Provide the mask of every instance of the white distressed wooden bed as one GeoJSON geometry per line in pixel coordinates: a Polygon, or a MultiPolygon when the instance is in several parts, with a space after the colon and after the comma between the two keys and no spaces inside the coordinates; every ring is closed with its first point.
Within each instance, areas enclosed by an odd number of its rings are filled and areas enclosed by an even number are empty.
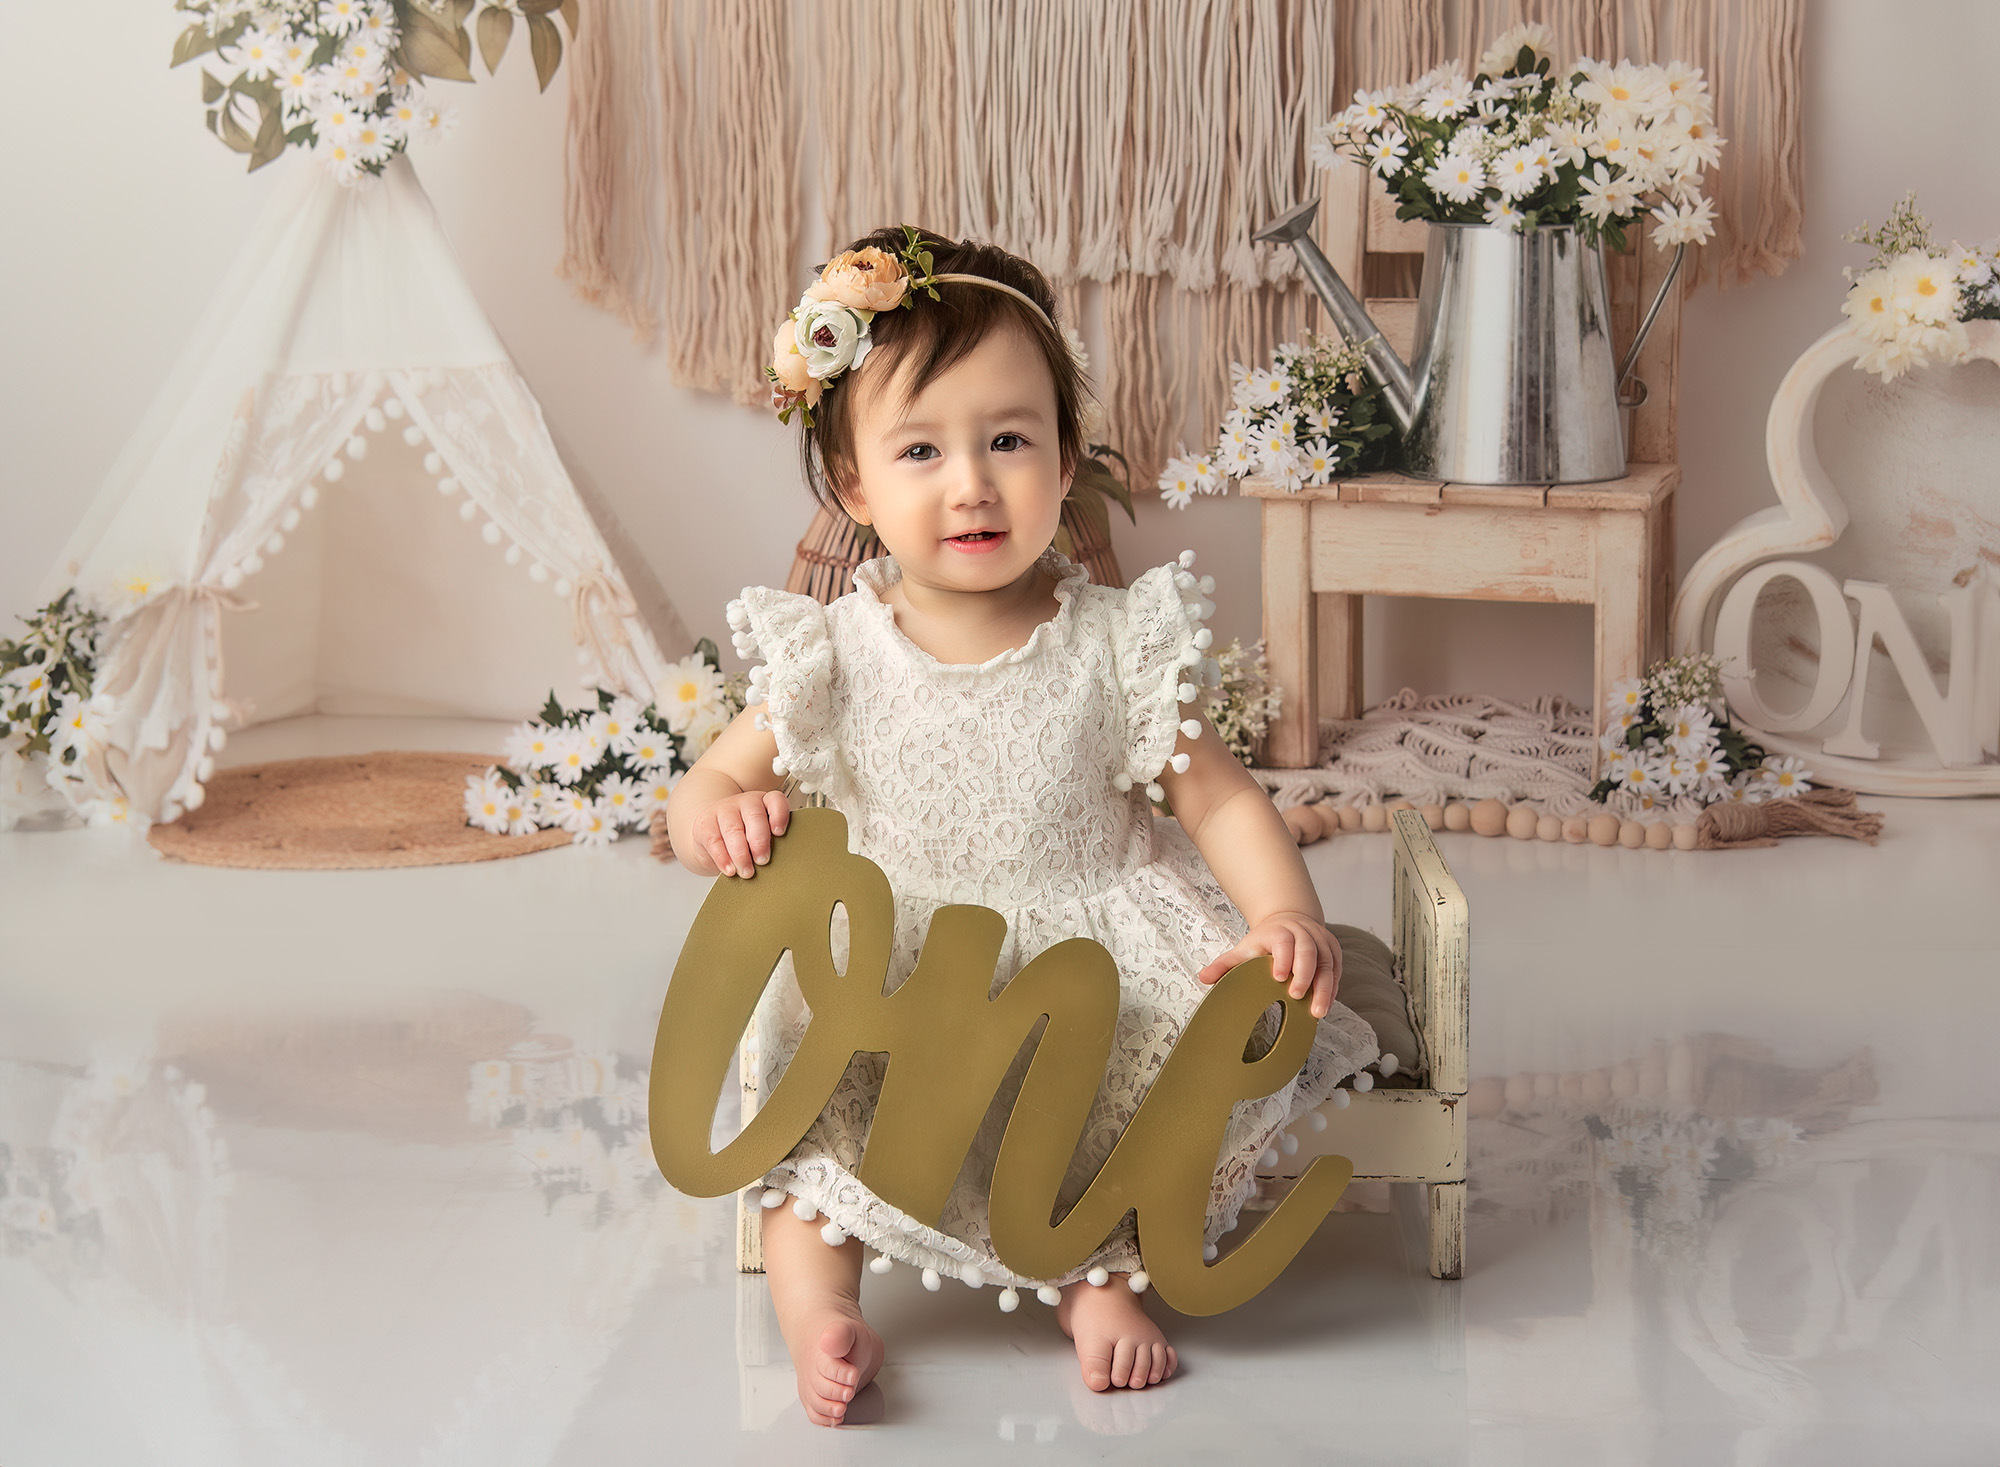
{"type": "MultiPolygon", "coordinates": [[[[1429,1262],[1432,1275],[1445,1280],[1461,1277],[1464,1251],[1469,936],[1466,902],[1418,812],[1403,809],[1392,816],[1392,941],[1398,979],[1405,985],[1422,1057],[1421,1086],[1349,1092],[1345,1107],[1329,1102],[1320,1109],[1328,1125],[1321,1131],[1298,1125],[1299,1150],[1259,1174],[1279,1179],[1297,1177],[1314,1155],[1344,1155],[1353,1163],[1355,1179],[1425,1184],[1428,1195],[1429,1262]]],[[[738,1198],[738,1272],[762,1273],[761,1210],[746,1192],[738,1198]]],[[[757,1112],[759,1057],[747,1042],[739,1055],[743,1122],[757,1112]]]]}

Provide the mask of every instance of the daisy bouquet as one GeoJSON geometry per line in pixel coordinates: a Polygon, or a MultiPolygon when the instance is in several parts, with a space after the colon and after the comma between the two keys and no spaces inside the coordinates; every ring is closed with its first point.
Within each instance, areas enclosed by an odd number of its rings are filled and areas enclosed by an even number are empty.
{"type": "Polygon", "coordinates": [[[1593,244],[1601,238],[1623,251],[1626,226],[1650,212],[1656,245],[1705,242],[1713,233],[1713,204],[1702,192],[1703,171],[1718,164],[1723,140],[1715,133],[1712,103],[1700,70],[1676,61],[1662,66],[1579,59],[1561,75],[1553,68],[1553,37],[1547,26],[1531,22],[1503,32],[1467,78],[1459,62],[1440,67],[1401,87],[1357,92],[1354,103],[1316,133],[1312,158],[1324,167],[1353,158],[1382,178],[1398,200],[1398,218],[1528,229],[1544,225],[1573,226],[1593,244]]]}
{"type": "Polygon", "coordinates": [[[375,176],[414,138],[440,136],[451,127],[452,113],[428,97],[423,77],[471,82],[472,20],[489,74],[500,64],[518,17],[526,23],[533,59],[544,90],[561,61],[562,40],[551,14],[560,13],[574,40],[578,0],[176,0],[176,8],[195,17],[174,45],[172,66],[203,57],[202,89],[208,127],[228,148],[247,155],[253,171],[295,146],[316,154],[345,183],[375,176]]]}
{"type": "Polygon", "coordinates": [[[468,779],[463,799],[468,823],[494,834],[520,835],[560,827],[581,845],[609,845],[623,829],[645,828],[685,772],[743,706],[745,689],[740,681],[722,677],[714,644],[705,638],[694,653],[669,667],[650,706],[600,689],[595,704],[566,709],[552,693],[539,718],[518,725],[508,736],[502,763],[468,779]]]}
{"type": "Polygon", "coordinates": [[[1378,465],[1393,447],[1394,423],[1383,413],[1378,389],[1363,369],[1364,351],[1332,337],[1315,337],[1302,344],[1280,344],[1270,365],[1254,371],[1237,362],[1231,365],[1233,405],[1222,421],[1218,445],[1201,454],[1170,457],[1157,484],[1162,499],[1173,508],[1185,509],[1195,493],[1222,493],[1232,481],[1260,473],[1290,492],[1378,465]]]}
{"type": "Polygon", "coordinates": [[[1914,190],[1894,207],[1882,228],[1872,230],[1865,224],[1842,238],[1873,247],[1875,254],[1868,267],[1858,273],[1850,268],[1844,272],[1851,283],[1842,310],[1865,349],[1855,366],[1890,381],[1924,362],[1948,363],[1963,360],[1971,346],[1963,323],[1977,319],[2000,319],[1999,240],[1969,247],[1955,241],[1944,251],[1932,244],[1930,220],[1917,209],[1914,190]]]}
{"type": "Polygon", "coordinates": [[[1264,736],[1281,707],[1282,691],[1270,684],[1262,640],[1246,650],[1239,639],[1235,639],[1216,656],[1220,671],[1220,684],[1208,692],[1206,713],[1225,747],[1245,766],[1252,764],[1255,743],[1264,736]]]}
{"type": "Polygon", "coordinates": [[[28,631],[18,640],[0,640],[0,830],[11,829],[24,816],[49,809],[51,792],[61,795],[94,825],[124,821],[124,802],[95,799],[82,762],[101,738],[109,704],[92,689],[102,645],[103,619],[77,603],[69,591],[25,621],[28,631]]]}
{"type": "Polygon", "coordinates": [[[1645,809],[1670,799],[1692,798],[1705,805],[1723,801],[1756,804],[1767,799],[1793,797],[1810,789],[1810,771],[1798,758],[1769,756],[1721,713],[1719,660],[1711,654],[1672,657],[1654,665],[1644,678],[1615,683],[1608,700],[1601,776],[1589,795],[1600,804],[1619,794],[1645,809]]]}

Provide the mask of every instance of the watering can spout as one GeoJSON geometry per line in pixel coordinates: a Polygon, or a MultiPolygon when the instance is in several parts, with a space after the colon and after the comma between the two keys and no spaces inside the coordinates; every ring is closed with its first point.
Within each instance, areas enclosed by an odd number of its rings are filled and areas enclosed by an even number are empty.
{"type": "Polygon", "coordinates": [[[1292,245],[1307,278],[1348,341],[1363,345],[1367,366],[1381,387],[1384,400],[1401,431],[1408,434],[1414,421],[1417,395],[1411,369],[1390,347],[1371,318],[1328,261],[1309,232],[1320,201],[1313,199],[1297,205],[1261,228],[1252,236],[1259,241],[1292,245]]]}

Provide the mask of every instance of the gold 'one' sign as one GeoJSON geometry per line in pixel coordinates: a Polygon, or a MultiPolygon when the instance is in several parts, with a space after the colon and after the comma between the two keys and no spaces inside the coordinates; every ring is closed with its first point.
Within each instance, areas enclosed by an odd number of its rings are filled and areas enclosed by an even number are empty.
{"type": "Polygon", "coordinates": [[[1236,1102],[1268,1096],[1300,1071],[1317,1029],[1308,1005],[1274,983],[1268,955],[1236,965],[1205,996],[1112,1152],[1073,1207],[1057,1219],[1058,1194],[1106,1068],[1120,1007],[1119,974],[1108,950],[1087,937],[1061,941],[1028,962],[996,997],[988,997],[1006,929],[1000,914],[976,905],[943,905],[934,914],[915,970],[894,993],[884,993],[896,921],[890,884],[877,864],[848,850],[845,818],[831,809],[797,809],[755,879],[717,879],[688,935],[665,998],[650,1076],[650,1132],[656,1160],[669,1184],[693,1196],[719,1196],[753,1184],[800,1144],[857,1051],[888,1057],[858,1176],[881,1199],[924,1223],[936,1223],[981,1121],[1023,1045],[1047,1018],[1007,1124],[994,1173],[989,1211],[994,1251],[1011,1270],[1028,1278],[1058,1278],[1092,1255],[1129,1210],[1136,1212],[1140,1251],[1160,1297],[1183,1314],[1215,1314],[1248,1300],[1278,1276],[1322,1221],[1353,1175],[1346,1157],[1320,1156],[1266,1220],[1214,1264],[1203,1262],[1203,1227],[1225,1128],[1236,1102]],[[794,1057],[752,1120],[721,1151],[710,1151],[711,1123],[738,1044],[782,954],[788,950],[811,1020],[794,1057]],[[1282,1025],[1268,1052],[1248,1058],[1254,1027],[1273,1002],[1283,1005],[1282,1025]],[[847,909],[850,948],[844,973],[834,967],[830,930],[836,904],[847,909]]]}

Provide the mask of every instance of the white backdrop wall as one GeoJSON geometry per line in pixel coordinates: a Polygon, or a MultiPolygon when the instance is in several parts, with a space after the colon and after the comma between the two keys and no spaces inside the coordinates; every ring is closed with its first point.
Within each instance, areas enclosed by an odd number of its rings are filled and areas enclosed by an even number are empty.
{"type": "MultiPolygon", "coordinates": [[[[113,459],[168,372],[280,169],[312,166],[291,156],[255,177],[203,130],[195,69],[164,65],[183,18],[164,0],[111,0],[84,34],[68,6],[0,0],[0,29],[17,64],[0,96],[10,154],[0,244],[0,620],[26,610],[113,459]]],[[[671,385],[662,360],[560,281],[565,72],[538,96],[524,45],[516,45],[497,78],[442,89],[461,114],[456,134],[414,157],[478,295],[540,401],[572,472],[659,576],[693,634],[726,643],[720,609],[746,583],[781,584],[812,506],[797,477],[792,436],[766,414],[671,385]]],[[[1889,12],[1872,0],[1814,0],[1806,18],[1806,256],[1780,278],[1695,296],[1684,322],[1679,557],[1684,567],[1731,522],[1772,501],[1763,462],[1764,410],[1790,361],[1838,317],[1843,266],[1863,260],[1839,235],[1915,186],[1942,238],[1984,239],[2000,228],[2000,160],[1985,86],[2000,48],[2000,8],[1978,0],[1907,0],[1889,12]]],[[[1369,606],[1368,698],[1396,690],[1589,694],[1590,615],[1580,608],[1401,602],[1369,606]]],[[[1128,575],[1194,545],[1218,581],[1217,635],[1252,640],[1258,631],[1256,507],[1229,497],[1173,513],[1146,494],[1135,526],[1116,519],[1114,542],[1128,575]]]]}

